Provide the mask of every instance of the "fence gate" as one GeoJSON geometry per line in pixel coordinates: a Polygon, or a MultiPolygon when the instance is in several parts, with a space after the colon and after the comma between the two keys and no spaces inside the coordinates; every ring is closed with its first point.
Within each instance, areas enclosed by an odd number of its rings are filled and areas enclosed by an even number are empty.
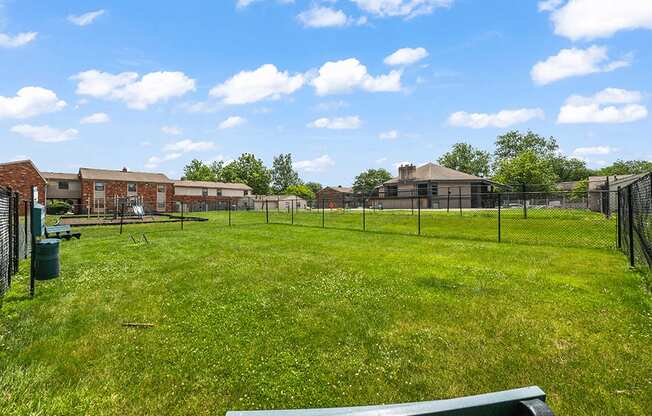
{"type": "Polygon", "coordinates": [[[12,193],[10,189],[0,187],[0,296],[4,295],[11,283],[11,278],[18,270],[18,241],[18,225],[19,219],[18,215],[19,205],[19,199],[17,194],[12,193]]]}

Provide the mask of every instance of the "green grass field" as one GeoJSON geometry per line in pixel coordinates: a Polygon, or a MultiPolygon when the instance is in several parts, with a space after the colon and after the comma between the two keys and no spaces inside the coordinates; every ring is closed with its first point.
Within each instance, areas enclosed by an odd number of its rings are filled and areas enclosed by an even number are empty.
{"type": "MultiPolygon", "coordinates": [[[[643,286],[641,274],[628,269],[626,257],[614,250],[591,248],[557,241],[577,220],[588,223],[582,234],[614,239],[615,225],[608,221],[602,229],[583,217],[565,222],[539,219],[541,233],[505,228],[507,242],[496,243],[492,219],[479,214],[469,222],[441,217],[442,213],[422,213],[425,238],[400,234],[417,231],[408,213],[385,213],[367,216],[368,233],[330,228],[321,230],[321,216],[302,212],[294,221],[307,226],[264,225],[264,213],[237,213],[231,219],[240,226],[227,227],[225,213],[202,213],[211,221],[180,224],[127,225],[120,236],[116,227],[82,228],[82,240],[62,242],[62,276],[58,280],[37,283],[37,297],[28,299],[28,263],[24,264],[0,310],[0,415],[39,414],[160,415],[223,414],[226,410],[342,406],[440,399],[534,385],[542,386],[556,415],[647,415],[652,407],[652,299],[643,286]],[[150,329],[126,328],[124,322],[155,323],[150,329]],[[143,243],[141,234],[145,232],[150,244],[143,243]]],[[[328,227],[361,228],[359,212],[326,214],[328,227]]],[[[288,220],[287,214],[272,213],[274,223],[288,220]]]]}

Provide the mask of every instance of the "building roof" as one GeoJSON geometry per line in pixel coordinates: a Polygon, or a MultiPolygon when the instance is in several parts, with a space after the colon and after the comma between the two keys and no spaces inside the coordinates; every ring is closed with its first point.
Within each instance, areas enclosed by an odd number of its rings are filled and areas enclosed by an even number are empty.
{"type": "Polygon", "coordinates": [[[161,173],[133,172],[118,170],[92,169],[91,168],[80,168],[79,174],[82,179],[93,180],[118,181],[127,182],[137,182],[160,183],[174,183],[167,176],[161,173]]]}
{"type": "Polygon", "coordinates": [[[253,195],[249,197],[251,198],[258,201],[269,201],[271,202],[293,200],[305,200],[304,198],[294,195],[253,195]]]}
{"type": "MultiPolygon", "coordinates": [[[[414,178],[409,181],[479,181],[490,182],[490,179],[479,177],[431,163],[428,163],[416,168],[414,178]]],[[[400,177],[397,176],[383,183],[390,184],[400,182],[400,177]]]]}
{"type": "Polygon", "coordinates": [[[252,190],[252,188],[245,184],[241,183],[228,183],[205,181],[196,181],[180,180],[178,181],[174,181],[174,186],[177,187],[207,188],[214,189],[225,189],[248,190],[252,190]]]}
{"type": "Polygon", "coordinates": [[[43,180],[45,182],[47,182],[46,178],[43,175],[31,160],[27,159],[25,160],[20,160],[8,162],[0,163],[0,166],[7,166],[17,164],[24,164],[26,163],[30,165],[37,173],[43,180]]]}
{"type": "Polygon", "coordinates": [[[79,180],[79,175],[75,173],[69,173],[47,172],[42,172],[42,176],[48,180],[54,179],[55,180],[61,179],[66,180],[79,180]]]}
{"type": "Polygon", "coordinates": [[[353,193],[353,189],[352,187],[334,186],[327,186],[323,188],[319,191],[319,192],[329,189],[337,192],[346,193],[346,194],[353,193]]]}

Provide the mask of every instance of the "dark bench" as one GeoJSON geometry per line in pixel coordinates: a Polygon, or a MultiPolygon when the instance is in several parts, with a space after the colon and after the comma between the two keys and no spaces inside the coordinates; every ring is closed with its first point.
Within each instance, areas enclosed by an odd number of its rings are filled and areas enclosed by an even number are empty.
{"type": "Polygon", "coordinates": [[[453,399],[388,405],[314,409],[241,411],[228,411],[226,416],[368,416],[518,416],[553,416],[552,412],[545,402],[546,395],[538,386],[524,388],[453,399]]]}
{"type": "Polygon", "coordinates": [[[46,238],[53,238],[69,240],[74,237],[75,238],[80,239],[82,233],[78,232],[72,232],[70,225],[58,225],[54,226],[45,226],[45,234],[46,238]]]}

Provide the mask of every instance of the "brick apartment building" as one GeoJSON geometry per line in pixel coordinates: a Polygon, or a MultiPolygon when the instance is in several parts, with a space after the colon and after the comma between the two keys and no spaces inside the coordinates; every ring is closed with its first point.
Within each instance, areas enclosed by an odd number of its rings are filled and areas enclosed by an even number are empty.
{"type": "Polygon", "coordinates": [[[351,205],[356,203],[352,200],[353,190],[351,187],[333,186],[326,186],[316,193],[316,203],[320,208],[323,202],[325,208],[338,208],[351,207],[351,205]]]}
{"type": "Polygon", "coordinates": [[[79,173],[80,186],[81,212],[102,213],[118,210],[118,198],[131,197],[141,202],[146,212],[172,212],[174,192],[174,182],[165,175],[160,173],[132,172],[124,168],[120,171],[116,170],[95,169],[89,168],[80,168],[79,173]]]}
{"type": "MultiPolygon", "coordinates": [[[[31,200],[33,193],[33,187],[36,187],[38,194],[38,202],[44,205],[47,197],[46,185],[47,180],[30,160],[22,160],[5,163],[0,163],[0,186],[7,187],[20,194],[21,200],[31,200]]],[[[21,204],[21,208],[20,215],[24,215],[24,204],[21,204]]]]}
{"type": "Polygon", "coordinates": [[[182,201],[184,204],[184,209],[190,212],[222,209],[226,209],[229,201],[233,203],[238,201],[242,198],[251,195],[253,189],[245,184],[237,183],[229,183],[181,180],[174,182],[174,192],[175,210],[180,211],[182,201]]]}

